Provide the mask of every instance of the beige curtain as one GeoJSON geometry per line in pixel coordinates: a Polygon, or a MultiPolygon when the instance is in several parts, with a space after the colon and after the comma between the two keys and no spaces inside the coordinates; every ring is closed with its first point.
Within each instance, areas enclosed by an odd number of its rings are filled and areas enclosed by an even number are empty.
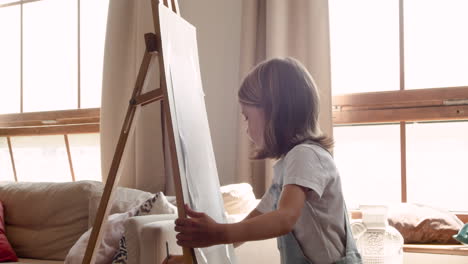
{"type": "MultiPolygon", "coordinates": [[[[101,153],[103,182],[107,179],[108,174],[127,109],[129,100],[133,89],[145,48],[144,41],[144,33],[154,31],[150,1],[124,0],[110,0],[109,7],[107,30],[105,51],[101,114],[101,153]]],[[[121,163],[122,172],[119,185],[152,192],[165,191],[166,184],[163,162],[160,103],[153,103],[143,108],[136,123],[134,134],[128,139],[125,156],[121,163]]],[[[154,79],[148,84],[154,88],[159,88],[158,69],[153,69],[154,79]]]]}
{"type": "MultiPolygon", "coordinates": [[[[275,57],[291,56],[301,61],[306,67],[314,78],[318,86],[321,98],[320,123],[322,131],[328,135],[332,136],[331,95],[330,56],[329,33],[328,0],[296,0],[292,1],[278,0],[243,0],[243,7],[240,73],[242,78],[249,72],[252,67],[263,60],[275,57]]],[[[240,130],[239,135],[237,177],[237,182],[248,182],[252,184],[257,197],[261,197],[271,182],[272,172],[271,166],[273,162],[268,160],[252,161],[248,159],[252,146],[245,133],[245,123],[239,115],[240,130]]]]}

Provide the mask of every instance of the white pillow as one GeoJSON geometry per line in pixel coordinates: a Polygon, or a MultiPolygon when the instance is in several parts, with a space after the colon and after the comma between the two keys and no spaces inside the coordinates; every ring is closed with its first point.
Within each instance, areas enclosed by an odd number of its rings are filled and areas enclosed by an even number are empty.
{"type": "MultiPolygon", "coordinates": [[[[114,214],[109,217],[107,223],[104,228],[103,232],[103,239],[99,249],[96,253],[97,255],[95,264],[107,264],[111,263],[112,259],[116,252],[120,238],[121,238],[124,231],[124,223],[129,217],[133,216],[133,212],[128,212],[124,213],[114,214]]],[[[92,228],[83,234],[70,250],[65,260],[64,264],[81,264],[83,259],[90,236],[92,228]]]]}
{"type": "MultiPolygon", "coordinates": [[[[123,187],[119,187],[115,189],[115,193],[109,215],[110,214],[123,213],[128,211],[133,208],[137,207],[146,201],[154,196],[154,194],[135,189],[127,188],[123,187]]],[[[88,228],[91,228],[94,224],[95,219],[101,199],[104,187],[102,185],[100,191],[93,194],[89,199],[89,207],[88,224],[88,228]]]]}
{"type": "Polygon", "coordinates": [[[222,186],[220,189],[223,199],[225,209],[228,215],[237,214],[246,214],[250,213],[254,209],[255,209],[258,203],[253,192],[251,185],[247,183],[242,183],[238,184],[233,184],[222,186]]]}
{"type": "MultiPolygon", "coordinates": [[[[149,199],[140,205],[131,209],[129,212],[114,214],[109,217],[103,231],[103,238],[99,249],[96,253],[96,260],[95,264],[107,264],[111,263],[114,256],[119,251],[119,242],[123,235],[124,231],[124,222],[129,218],[133,216],[156,214],[173,214],[177,213],[177,209],[173,204],[169,203],[163,193],[159,192],[149,199]]],[[[82,235],[69,251],[64,263],[67,264],[81,264],[83,259],[92,229],[90,229],[82,235]]]]}
{"type": "Polygon", "coordinates": [[[157,192],[154,196],[143,203],[138,207],[136,208],[135,215],[138,216],[144,215],[163,214],[176,214],[177,212],[177,207],[170,203],[162,192],[157,192]]]}

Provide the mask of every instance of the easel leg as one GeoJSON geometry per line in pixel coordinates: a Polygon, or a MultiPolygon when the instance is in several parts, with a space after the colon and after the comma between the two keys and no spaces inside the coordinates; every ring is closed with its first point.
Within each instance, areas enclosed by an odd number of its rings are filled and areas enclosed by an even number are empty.
{"type": "MultiPolygon", "coordinates": [[[[91,234],[82,263],[85,264],[90,264],[95,262],[96,253],[101,243],[104,226],[110,211],[110,207],[109,203],[112,202],[113,193],[118,183],[118,172],[125,147],[133,121],[137,105],[130,103],[128,107],[126,116],[121,131],[109,172],[105,186],[91,234]]],[[[146,51],[138,74],[135,86],[133,91],[132,98],[134,98],[140,94],[150,63],[152,54],[146,51]]]]}

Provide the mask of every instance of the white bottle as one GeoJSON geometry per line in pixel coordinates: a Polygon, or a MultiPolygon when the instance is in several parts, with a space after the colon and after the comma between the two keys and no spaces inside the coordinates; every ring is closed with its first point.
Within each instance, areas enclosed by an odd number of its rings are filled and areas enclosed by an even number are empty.
{"type": "Polygon", "coordinates": [[[403,247],[404,241],[402,235],[393,227],[388,225],[387,216],[388,207],[381,205],[361,205],[360,209],[362,213],[362,221],[354,222],[351,224],[353,235],[356,241],[357,248],[360,253],[363,260],[363,264],[403,264],[403,247]]]}

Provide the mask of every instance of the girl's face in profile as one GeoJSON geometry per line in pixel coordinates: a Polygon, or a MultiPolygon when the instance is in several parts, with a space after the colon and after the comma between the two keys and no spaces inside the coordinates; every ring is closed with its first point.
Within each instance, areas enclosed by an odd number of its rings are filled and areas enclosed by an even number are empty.
{"type": "Polygon", "coordinates": [[[264,139],[265,117],[263,109],[259,107],[243,104],[241,102],[241,108],[242,114],[247,122],[247,129],[246,133],[247,133],[250,139],[258,148],[262,148],[264,144],[264,139]]]}

